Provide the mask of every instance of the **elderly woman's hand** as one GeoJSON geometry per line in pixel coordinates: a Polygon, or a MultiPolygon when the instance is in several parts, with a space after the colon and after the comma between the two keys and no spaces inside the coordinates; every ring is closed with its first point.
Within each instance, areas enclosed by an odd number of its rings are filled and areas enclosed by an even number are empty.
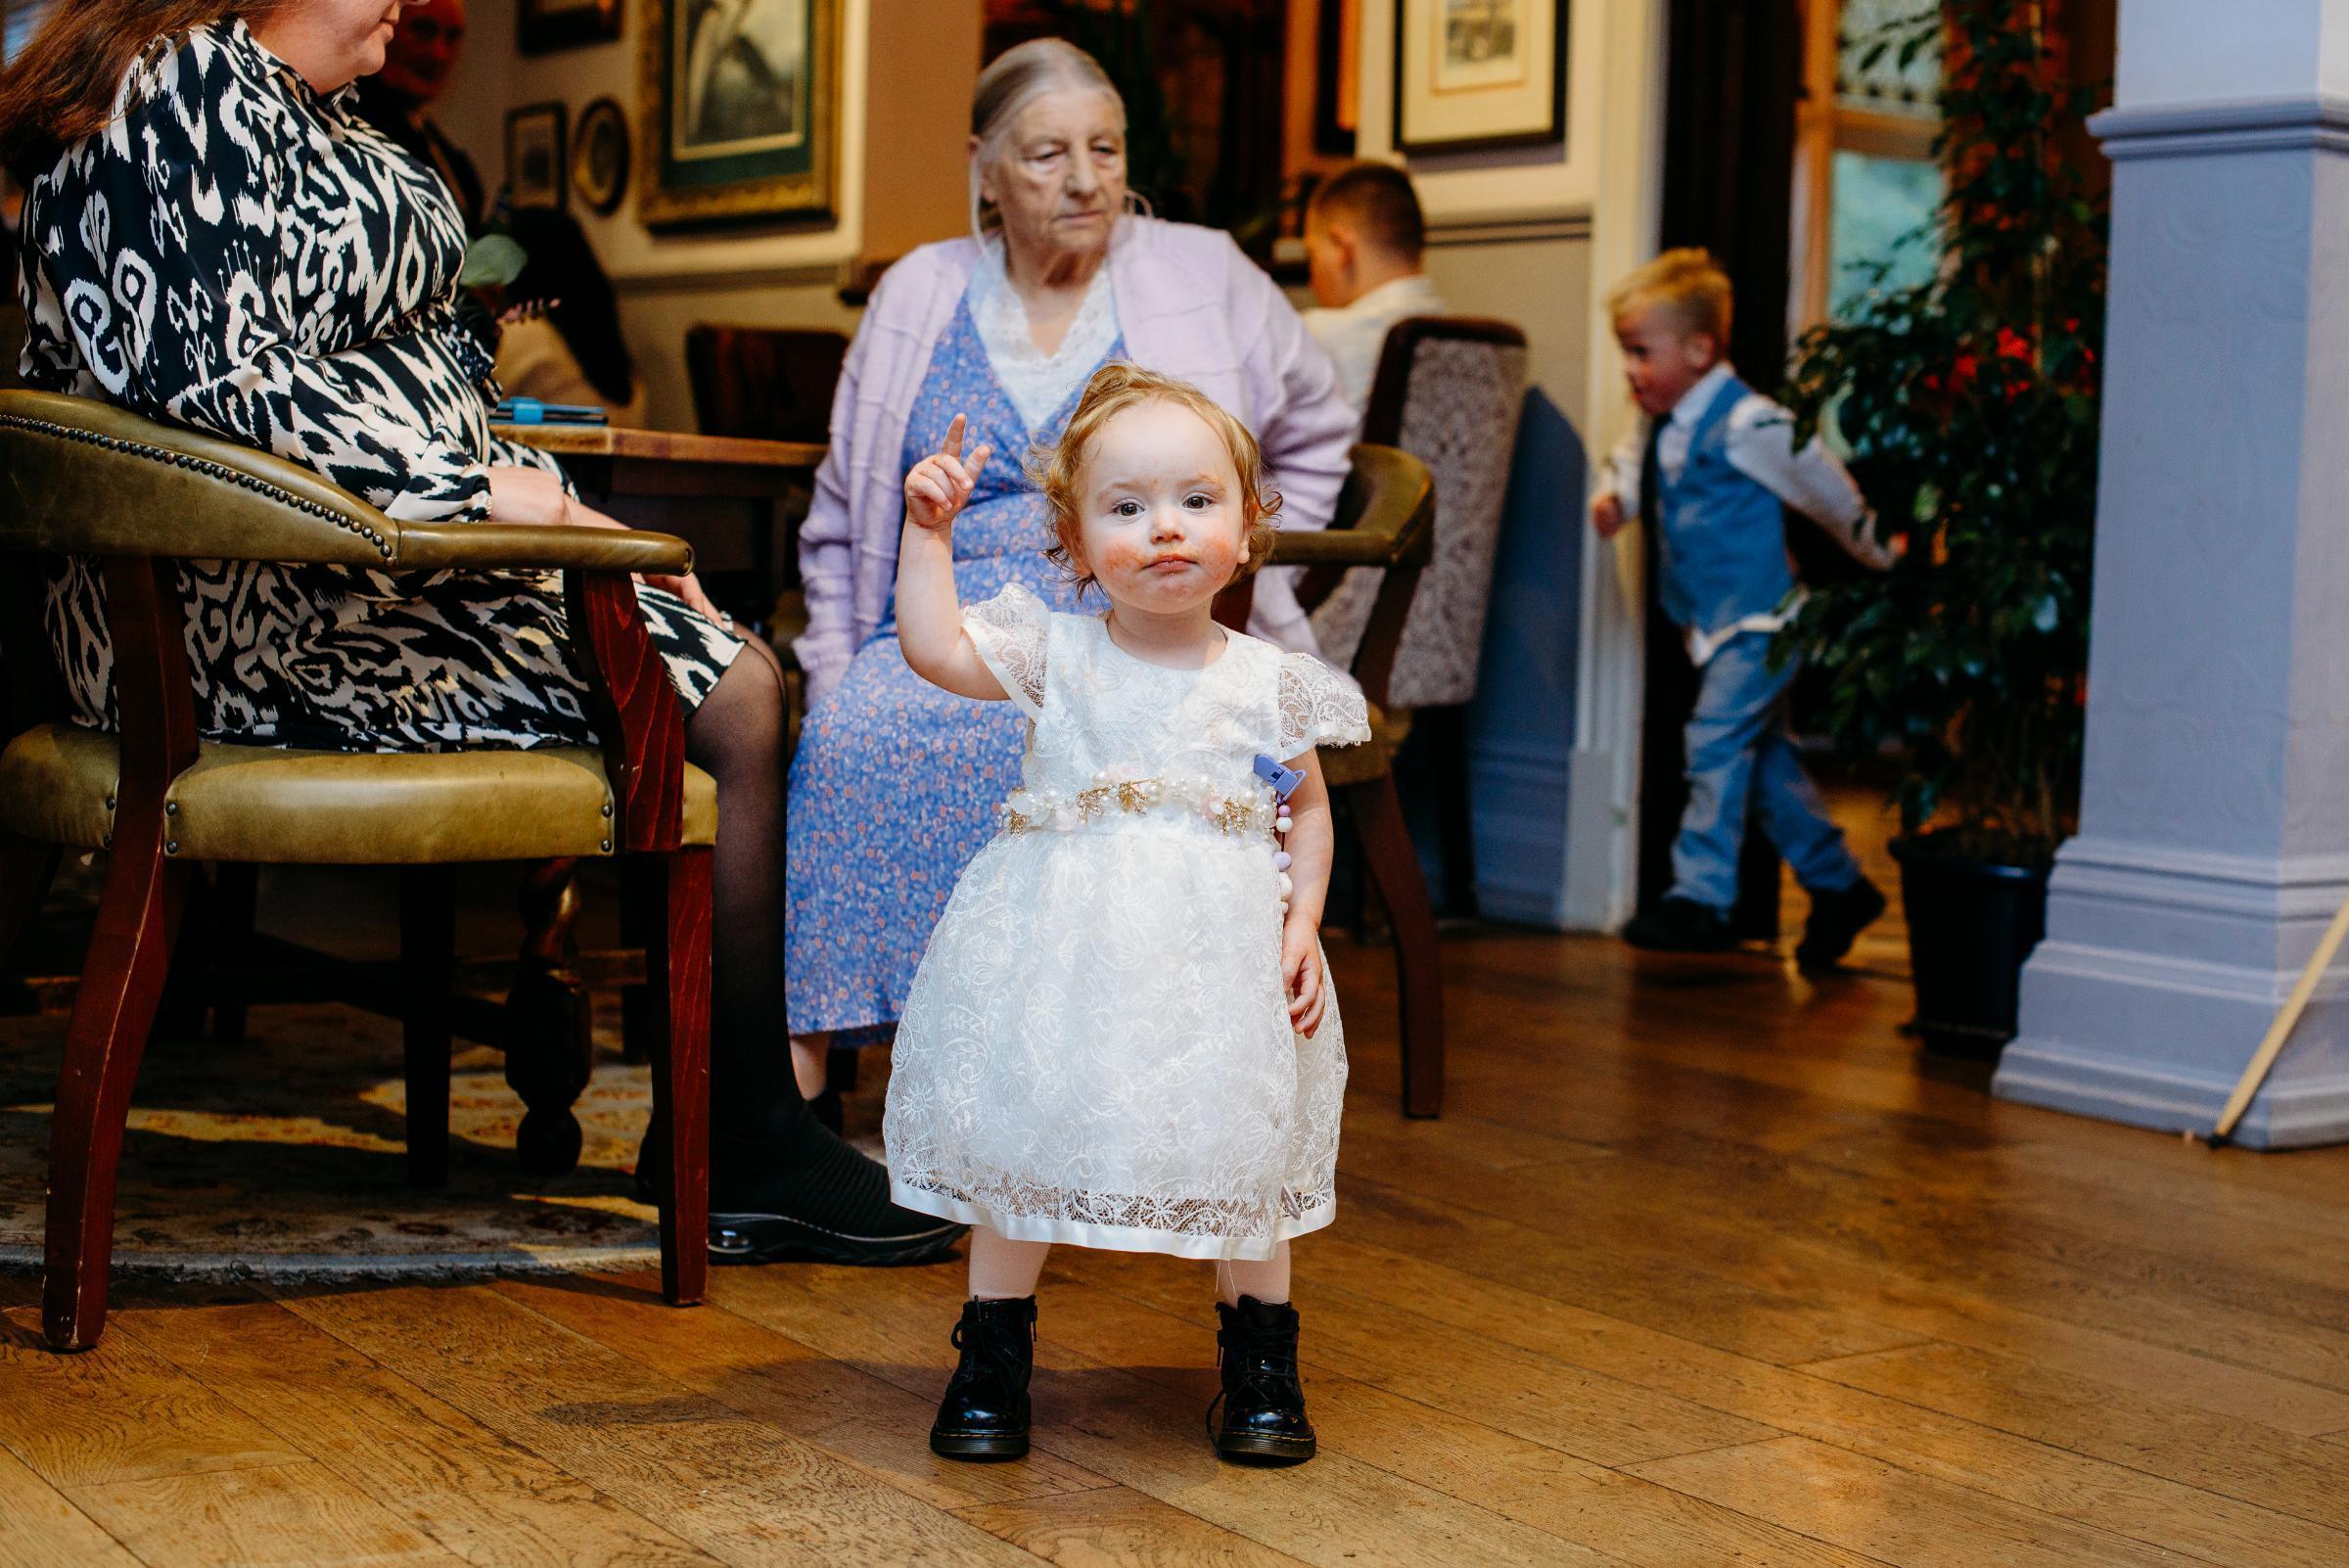
{"type": "Polygon", "coordinates": [[[576,506],[556,476],[531,465],[491,465],[487,471],[490,493],[490,517],[492,521],[536,526],[564,526],[579,522],[576,506]]]}

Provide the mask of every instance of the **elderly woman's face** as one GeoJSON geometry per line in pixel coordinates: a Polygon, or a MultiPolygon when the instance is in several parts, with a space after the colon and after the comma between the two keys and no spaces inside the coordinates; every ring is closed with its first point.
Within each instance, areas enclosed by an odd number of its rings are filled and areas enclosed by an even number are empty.
{"type": "Polygon", "coordinates": [[[1124,208],[1127,194],[1125,140],[1122,107],[1112,95],[1096,90],[1071,88],[1047,93],[1032,101],[1019,115],[1001,154],[981,174],[981,193],[998,208],[1008,244],[1024,252],[1065,253],[1096,251],[1106,247],[1114,220],[1124,208]]]}

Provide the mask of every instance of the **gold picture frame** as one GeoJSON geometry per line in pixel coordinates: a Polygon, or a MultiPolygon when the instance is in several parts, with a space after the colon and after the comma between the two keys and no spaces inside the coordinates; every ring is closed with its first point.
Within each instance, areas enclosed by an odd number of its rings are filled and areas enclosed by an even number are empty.
{"type": "Polygon", "coordinates": [[[825,221],[837,213],[841,0],[643,0],[638,215],[650,229],[670,229],[777,220],[825,221]]]}

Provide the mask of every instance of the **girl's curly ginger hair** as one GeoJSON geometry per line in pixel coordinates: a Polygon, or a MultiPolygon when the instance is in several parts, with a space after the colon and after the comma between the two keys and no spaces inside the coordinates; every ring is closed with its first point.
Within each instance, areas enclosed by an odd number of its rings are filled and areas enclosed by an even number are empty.
{"type": "Polygon", "coordinates": [[[1038,445],[1029,460],[1030,475],[1043,494],[1051,511],[1054,539],[1045,554],[1082,588],[1094,579],[1078,562],[1080,484],[1089,444],[1111,418],[1129,408],[1152,402],[1170,402],[1192,411],[1224,442],[1238,479],[1246,553],[1232,579],[1238,581],[1261,568],[1270,555],[1282,497],[1266,487],[1264,459],[1258,441],[1245,425],[1196,387],[1124,360],[1114,360],[1093,373],[1058,442],[1038,445]]]}

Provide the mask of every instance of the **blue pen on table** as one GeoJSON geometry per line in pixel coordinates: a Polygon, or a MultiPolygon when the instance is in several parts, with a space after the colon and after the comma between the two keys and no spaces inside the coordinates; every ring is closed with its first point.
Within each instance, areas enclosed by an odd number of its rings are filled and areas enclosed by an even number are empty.
{"type": "Polygon", "coordinates": [[[507,397],[496,405],[492,415],[498,422],[519,425],[553,423],[601,424],[609,422],[608,410],[598,405],[580,405],[546,402],[532,397],[507,397]]]}

